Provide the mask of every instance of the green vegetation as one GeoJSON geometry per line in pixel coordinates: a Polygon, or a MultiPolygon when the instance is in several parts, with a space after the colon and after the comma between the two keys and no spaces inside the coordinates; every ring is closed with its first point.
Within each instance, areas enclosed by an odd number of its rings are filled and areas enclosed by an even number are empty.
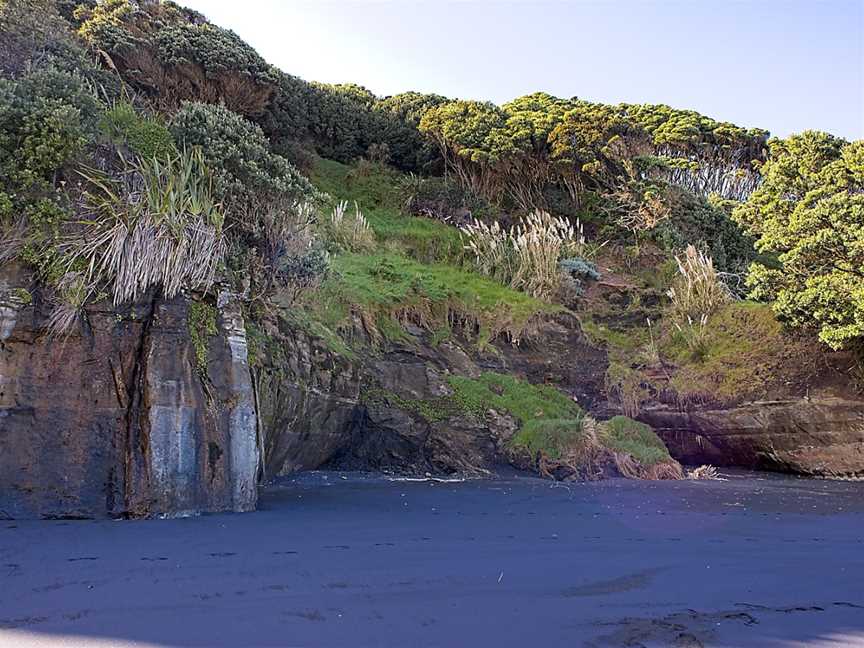
{"type": "Polygon", "coordinates": [[[374,338],[395,329],[388,327],[389,321],[410,321],[430,330],[452,323],[463,324],[468,332],[475,330],[481,344],[503,335],[514,341],[530,334],[537,317],[556,312],[560,307],[544,303],[475,274],[450,266],[437,264],[427,265],[397,254],[383,252],[370,254],[343,254],[333,258],[331,276],[325,280],[317,294],[311,296],[305,306],[316,321],[330,331],[349,331],[352,325],[352,312],[361,316],[368,333],[374,338]]]}
{"type": "Polygon", "coordinates": [[[424,262],[457,262],[462,256],[462,243],[458,230],[431,219],[407,215],[403,212],[404,198],[399,186],[402,176],[383,165],[368,163],[350,166],[335,161],[320,159],[316,160],[311,177],[312,181],[318,189],[335,197],[353,202],[357,201],[375,234],[391,250],[395,249],[424,262]]]}
{"type": "Polygon", "coordinates": [[[783,140],[771,140],[771,158],[762,166],[763,184],[733,214],[757,238],[756,248],[773,259],[774,263],[753,263],[747,280],[754,298],[772,301],[775,313],[793,325],[817,329],[820,340],[833,348],[860,347],[864,339],[864,142],[846,143],[825,133],[809,131],[783,140]]]}
{"type": "Polygon", "coordinates": [[[139,161],[131,170],[141,179],[141,187],[133,200],[125,183],[93,170],[82,174],[92,187],[83,194],[90,211],[90,217],[78,223],[62,237],[60,245],[66,256],[64,271],[69,274],[77,264],[87,269],[84,275],[88,294],[93,294],[106,283],[112,287],[114,304],[118,306],[139,299],[152,287],[159,286],[169,299],[185,287],[206,290],[212,285],[225,253],[223,230],[225,216],[213,193],[212,178],[199,149],[190,150],[161,162],[157,158],[139,161]]]}
{"type": "MultiPolygon", "coordinates": [[[[19,261],[33,272],[50,330],[69,330],[87,304],[111,295],[117,308],[144,298],[226,285],[244,301],[252,364],[280,361],[277,330],[286,327],[308,331],[335,353],[359,363],[384,341],[417,342],[407,331],[425,330],[427,342],[468,338],[484,351],[498,338],[518,343],[534,334],[540,321],[570,308],[581,311],[585,335],[608,354],[607,393],[627,414],[635,416],[644,400],[669,387],[682,402],[725,401],[768,394],[793,372],[787,358],[803,357],[804,344],[775,318],[818,334],[833,349],[861,349],[864,327],[864,145],[810,132],[768,143],[767,134],[664,105],[608,105],[535,93],[499,105],[412,92],[382,98],[360,85],[310,83],[273,68],[237,35],[172,2],[0,0],[0,263],[19,261]],[[747,284],[761,304],[733,301],[742,296],[737,275],[751,262],[747,284]]],[[[596,440],[648,467],[670,460],[658,439],[648,428],[622,416],[586,429],[584,413],[564,393],[489,372],[476,379],[451,377],[453,396],[417,401],[379,390],[363,394],[436,422],[465,412],[482,418],[491,407],[519,420],[514,449],[563,461],[596,440]]],[[[188,325],[198,371],[205,376],[208,337],[216,334],[216,311],[209,296],[190,305],[188,325]]],[[[26,290],[16,296],[23,305],[33,299],[26,290]]]]}
{"type": "Polygon", "coordinates": [[[33,298],[31,294],[27,289],[22,288],[18,288],[13,291],[14,300],[23,307],[29,306],[32,302],[33,298]]]}
{"type": "Polygon", "coordinates": [[[127,145],[137,156],[147,159],[159,158],[164,160],[177,152],[172,135],[165,124],[157,117],[146,117],[138,114],[132,104],[122,101],[116,103],[104,113],[100,126],[101,130],[115,143],[127,145]]]}
{"type": "Polygon", "coordinates": [[[551,458],[559,458],[565,449],[577,441],[581,435],[583,412],[574,401],[556,389],[548,386],[536,386],[507,375],[489,372],[476,379],[454,376],[448,379],[459,407],[479,417],[484,416],[487,410],[492,409],[513,415],[520,423],[519,430],[511,442],[514,447],[527,451],[533,456],[540,452],[551,458]]]}
{"type": "Polygon", "coordinates": [[[207,372],[207,358],[209,338],[218,334],[217,321],[217,313],[215,307],[203,301],[192,301],[189,306],[187,317],[187,326],[195,357],[196,368],[202,378],[206,378],[207,372]]]}
{"type": "Polygon", "coordinates": [[[577,100],[564,100],[541,92],[516,99],[501,107],[478,101],[449,101],[428,109],[420,121],[420,129],[438,144],[443,160],[461,182],[479,194],[497,201],[504,195],[522,209],[544,206],[546,187],[557,184],[576,201],[587,191],[600,192],[612,201],[611,212],[620,212],[622,226],[649,229],[664,216],[655,212],[666,182],[707,196],[711,192],[738,199],[754,186],[756,180],[749,162],[759,158],[767,133],[720,123],[691,111],[675,110],[666,106],[632,105],[608,106],[577,100]]]}
{"type": "Polygon", "coordinates": [[[187,101],[173,117],[170,124],[171,131],[178,144],[184,147],[200,147],[207,164],[215,169],[217,187],[223,197],[239,201],[250,201],[261,195],[270,200],[285,197],[297,201],[315,199],[315,193],[308,181],[287,160],[271,152],[268,140],[258,126],[223,106],[187,101]]]}
{"type": "Polygon", "coordinates": [[[667,448],[650,426],[624,416],[616,416],[600,425],[600,441],[607,448],[617,453],[627,453],[644,466],[652,466],[660,463],[673,461],[667,448]]]}
{"type": "Polygon", "coordinates": [[[0,245],[0,262],[19,257],[31,264],[44,279],[55,279],[53,266],[58,254],[56,247],[62,222],[69,216],[71,199],[65,189],[74,175],[71,168],[84,157],[87,144],[94,138],[101,107],[80,76],[51,68],[33,70],[14,80],[0,79],[0,245]]]}
{"type": "Polygon", "coordinates": [[[370,389],[362,392],[362,400],[367,403],[384,403],[415,414],[430,422],[442,421],[464,412],[452,398],[446,397],[431,399],[411,399],[402,397],[390,391],[379,389],[370,389]]]}
{"type": "Polygon", "coordinates": [[[784,334],[783,328],[768,305],[743,301],[729,304],[708,318],[703,342],[696,354],[684,331],[674,331],[659,343],[661,355],[678,365],[671,382],[682,402],[705,400],[732,401],[748,398],[762,398],[780,381],[793,379],[796,373],[805,369],[808,352],[801,342],[784,334]]]}
{"type": "Polygon", "coordinates": [[[82,4],[75,11],[75,18],[81,24],[77,32],[89,46],[106,54],[127,83],[165,109],[175,109],[185,100],[221,102],[233,111],[248,115],[262,113],[273,92],[277,78],[272,69],[259,55],[235,34],[203,20],[201,16],[171,2],[139,3],[128,0],[109,0],[93,5],[82,4]]]}

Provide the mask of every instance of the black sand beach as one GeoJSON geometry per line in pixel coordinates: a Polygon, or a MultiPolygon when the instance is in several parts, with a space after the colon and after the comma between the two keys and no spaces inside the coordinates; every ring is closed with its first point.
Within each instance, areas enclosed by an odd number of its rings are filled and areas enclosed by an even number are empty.
{"type": "Polygon", "coordinates": [[[864,646],[864,484],[733,473],[726,482],[647,482],[617,481],[566,485],[520,478],[454,483],[397,481],[349,474],[311,473],[267,488],[258,513],[144,521],[0,521],[0,646],[110,645],[225,646],[864,646]]]}

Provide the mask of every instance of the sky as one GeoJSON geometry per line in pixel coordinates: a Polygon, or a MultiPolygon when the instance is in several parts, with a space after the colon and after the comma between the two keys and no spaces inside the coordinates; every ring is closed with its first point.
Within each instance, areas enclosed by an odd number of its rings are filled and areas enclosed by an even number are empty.
{"type": "Polygon", "coordinates": [[[603,102],[664,103],[744,126],[764,128],[781,137],[807,129],[824,130],[849,139],[864,139],[864,0],[537,0],[476,0],[472,1],[416,0],[178,0],[224,27],[232,29],[280,69],[310,81],[359,83],[381,97],[409,90],[434,92],[455,98],[486,99],[499,103],[536,91],[603,102]]]}

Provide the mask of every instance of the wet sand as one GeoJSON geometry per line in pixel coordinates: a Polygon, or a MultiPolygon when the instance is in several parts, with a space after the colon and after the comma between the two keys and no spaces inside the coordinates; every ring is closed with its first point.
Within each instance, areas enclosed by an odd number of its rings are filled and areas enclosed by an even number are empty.
{"type": "Polygon", "coordinates": [[[728,481],[644,483],[620,480],[567,485],[522,478],[452,483],[389,481],[385,478],[335,473],[311,473],[266,488],[259,513],[141,521],[0,521],[0,646],[158,645],[169,646],[864,646],[864,483],[820,481],[736,473],[728,481]]]}

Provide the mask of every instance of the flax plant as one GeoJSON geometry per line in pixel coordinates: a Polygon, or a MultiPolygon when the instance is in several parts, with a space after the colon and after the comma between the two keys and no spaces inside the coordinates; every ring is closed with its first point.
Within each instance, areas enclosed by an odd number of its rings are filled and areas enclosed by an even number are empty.
{"type": "MultiPolygon", "coordinates": [[[[226,247],[223,229],[224,217],[221,205],[214,197],[212,178],[199,151],[192,149],[162,161],[155,159],[138,161],[119,180],[92,168],[80,172],[88,184],[83,196],[87,213],[62,237],[58,247],[63,259],[63,282],[80,284],[69,306],[81,305],[104,285],[109,286],[115,307],[139,299],[152,287],[159,285],[166,297],[171,298],[183,288],[207,290],[212,286],[226,247]]],[[[59,320],[54,328],[58,331],[74,323],[74,318],[66,317],[59,320]]]]}

